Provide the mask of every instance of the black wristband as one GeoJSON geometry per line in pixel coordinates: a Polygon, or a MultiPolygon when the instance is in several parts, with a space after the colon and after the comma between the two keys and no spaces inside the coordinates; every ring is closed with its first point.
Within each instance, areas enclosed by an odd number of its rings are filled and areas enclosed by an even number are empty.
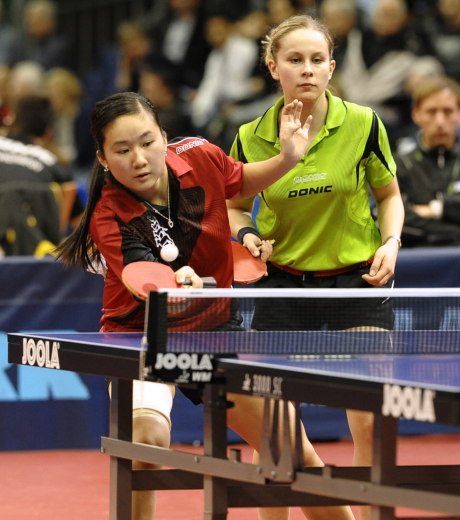
{"type": "Polygon", "coordinates": [[[250,227],[243,227],[238,231],[237,238],[239,243],[243,244],[243,241],[244,237],[247,233],[251,233],[257,236],[261,239],[262,238],[260,234],[257,229],[250,227]]]}

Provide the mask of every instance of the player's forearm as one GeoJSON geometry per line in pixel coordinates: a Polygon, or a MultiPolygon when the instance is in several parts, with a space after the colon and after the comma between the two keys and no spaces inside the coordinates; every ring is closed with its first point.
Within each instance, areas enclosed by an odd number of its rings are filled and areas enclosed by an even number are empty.
{"type": "Polygon", "coordinates": [[[228,200],[227,203],[228,218],[232,235],[235,239],[238,238],[238,232],[244,228],[256,228],[252,218],[253,199],[239,200],[228,200]]]}
{"type": "Polygon", "coordinates": [[[296,165],[299,160],[282,154],[263,161],[245,164],[243,171],[243,182],[239,193],[233,199],[242,199],[254,196],[275,182],[296,165]]]}
{"type": "Polygon", "coordinates": [[[228,207],[228,215],[231,231],[232,237],[236,239],[240,230],[244,228],[255,228],[255,226],[251,216],[248,212],[240,208],[236,208],[228,207]]]}
{"type": "Polygon", "coordinates": [[[395,194],[384,199],[378,203],[378,218],[382,241],[384,242],[391,236],[400,237],[404,221],[404,207],[400,196],[395,194]]]}

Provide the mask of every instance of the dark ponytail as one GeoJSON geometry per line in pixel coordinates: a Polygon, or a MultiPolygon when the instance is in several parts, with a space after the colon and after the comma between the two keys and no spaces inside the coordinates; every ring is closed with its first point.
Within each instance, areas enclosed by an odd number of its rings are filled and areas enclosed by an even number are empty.
{"type": "Polygon", "coordinates": [[[89,230],[91,218],[94,209],[97,202],[100,198],[105,179],[105,171],[97,159],[93,166],[91,180],[88,193],[88,200],[81,220],[79,224],[71,234],[61,242],[55,250],[55,253],[58,259],[68,266],[80,266],[90,271],[92,266],[101,262],[100,255],[91,237],[89,230]]]}

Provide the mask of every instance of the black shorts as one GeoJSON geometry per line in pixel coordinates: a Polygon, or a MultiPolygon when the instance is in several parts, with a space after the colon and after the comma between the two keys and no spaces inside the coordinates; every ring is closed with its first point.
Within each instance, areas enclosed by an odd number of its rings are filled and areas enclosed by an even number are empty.
{"type": "MultiPolygon", "coordinates": [[[[355,327],[377,327],[385,329],[392,329],[394,324],[393,301],[389,298],[278,298],[257,298],[251,327],[256,330],[340,330],[355,327]]],[[[369,284],[362,279],[362,275],[369,272],[369,266],[358,268],[337,275],[315,277],[313,273],[302,276],[291,274],[268,263],[268,276],[263,278],[256,284],[257,288],[271,289],[279,288],[319,289],[342,288],[372,288],[369,284]]],[[[394,280],[390,280],[384,287],[391,288],[394,280]]]]}

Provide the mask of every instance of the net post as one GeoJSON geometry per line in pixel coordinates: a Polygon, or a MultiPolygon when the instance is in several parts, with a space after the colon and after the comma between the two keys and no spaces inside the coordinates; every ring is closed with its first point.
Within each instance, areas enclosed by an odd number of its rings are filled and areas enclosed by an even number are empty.
{"type": "Polygon", "coordinates": [[[167,334],[167,293],[162,293],[155,291],[149,291],[146,304],[145,320],[144,325],[144,343],[147,347],[146,358],[146,365],[151,366],[155,361],[156,354],[166,352],[167,334]]]}

